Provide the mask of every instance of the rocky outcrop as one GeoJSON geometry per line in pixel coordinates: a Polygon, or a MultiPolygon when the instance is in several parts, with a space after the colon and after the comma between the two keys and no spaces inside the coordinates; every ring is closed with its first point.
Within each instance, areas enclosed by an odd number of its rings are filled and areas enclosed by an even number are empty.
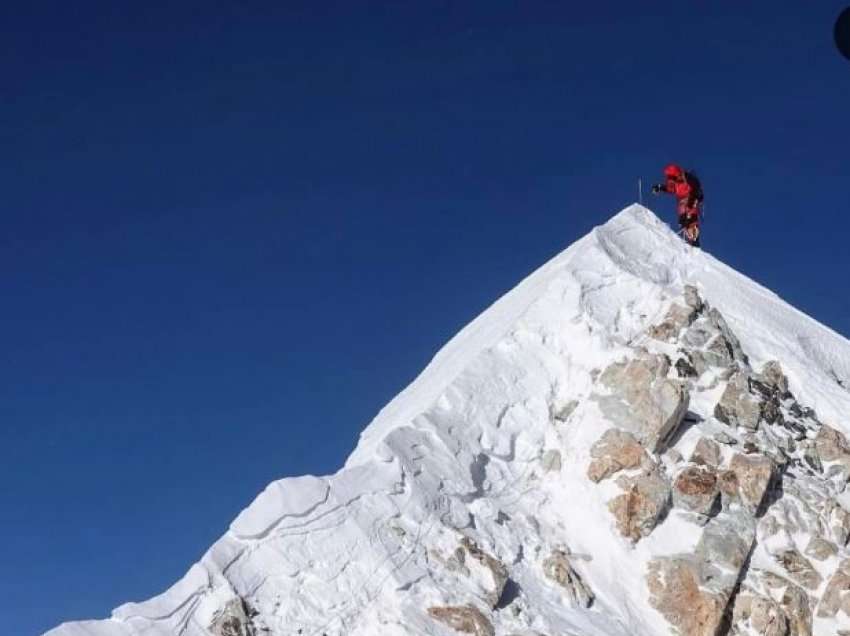
{"type": "Polygon", "coordinates": [[[644,352],[637,353],[635,358],[612,364],[602,372],[598,382],[609,392],[604,394],[596,393],[592,396],[607,419],[621,429],[630,433],[651,453],[659,452],[676,431],[686,413],[690,395],[682,382],[667,377],[670,369],[670,360],[663,355],[644,352]]]}
{"type": "Polygon", "coordinates": [[[252,622],[252,612],[243,599],[239,598],[234,598],[225,605],[220,611],[215,614],[209,630],[214,636],[256,636],[256,631],[252,622]]]}
{"type": "Polygon", "coordinates": [[[729,381],[714,411],[715,417],[722,422],[736,428],[741,428],[752,431],[756,431],[760,422],[761,412],[759,404],[750,393],[748,379],[745,373],[739,371],[729,381]]]}
{"type": "Polygon", "coordinates": [[[722,595],[706,591],[700,587],[697,566],[686,558],[657,559],[650,563],[647,578],[650,595],[650,602],[682,636],[716,636],[722,621],[727,601],[722,595]]]}
{"type": "Polygon", "coordinates": [[[749,587],[744,588],[736,599],[732,615],[733,635],[756,634],[763,636],[812,636],[812,615],[808,597],[804,591],[792,584],[788,584],[777,601],[771,593],[761,594],[749,587]]]}
{"type": "Polygon", "coordinates": [[[464,606],[440,606],[430,607],[426,610],[432,618],[446,625],[457,632],[474,636],[495,636],[495,630],[490,620],[477,608],[471,605],[464,606]]]}
{"type": "Polygon", "coordinates": [[[697,443],[691,455],[690,461],[695,464],[716,468],[720,465],[722,458],[720,448],[716,442],[702,436],[697,443]]]}
{"type": "Polygon", "coordinates": [[[784,569],[788,573],[790,578],[805,588],[811,590],[816,590],[822,582],[822,578],[809,561],[796,549],[787,549],[775,555],[776,560],[784,569]]]}
{"type": "Polygon", "coordinates": [[[651,603],[681,636],[754,636],[812,636],[814,607],[818,617],[850,621],[850,516],[837,499],[850,479],[850,443],[840,430],[822,425],[813,410],[797,403],[780,363],[771,360],[755,371],[721,313],[699,300],[695,290],[688,290],[686,298],[672,303],[663,321],[645,332],[667,354],[675,347],[675,368],[667,355],[636,347],[632,358],[610,365],[597,378],[599,389],[591,395],[605,419],[615,425],[591,447],[587,476],[596,483],[613,477],[622,492],[607,503],[620,534],[635,543],[647,536],[664,520],[671,505],[677,515],[699,524],[697,546],[685,553],[653,558],[646,573],[651,603]],[[671,445],[680,424],[678,410],[687,403],[689,392],[714,391],[719,397],[705,427],[697,417],[689,422],[702,429],[686,459],[678,452],[693,442],[671,445]],[[837,558],[843,559],[835,573],[824,576],[837,558]],[[672,397],[673,386],[683,387],[680,398],[672,397]],[[810,598],[826,587],[823,599],[810,598]]]}
{"type": "Polygon", "coordinates": [[[632,434],[615,429],[610,429],[591,447],[591,454],[592,460],[587,470],[588,478],[597,483],[623,470],[641,469],[651,469],[655,464],[641,445],[632,434]]]}
{"type": "Polygon", "coordinates": [[[488,571],[492,579],[492,587],[486,592],[485,599],[490,607],[494,608],[501,597],[508,579],[508,572],[506,567],[501,561],[481,550],[477,544],[468,537],[462,537],[459,548],[454,555],[463,563],[472,560],[488,571]]]}
{"type": "Polygon", "coordinates": [[[833,575],[830,579],[818,605],[817,612],[817,616],[823,618],[831,618],[835,617],[838,611],[845,608],[850,609],[850,559],[845,559],[838,567],[833,575]]]}
{"type": "Polygon", "coordinates": [[[805,549],[805,555],[818,561],[823,561],[837,554],[839,549],[835,544],[819,536],[812,536],[805,549]]]}
{"type": "Polygon", "coordinates": [[[712,512],[719,495],[719,490],[716,471],[712,468],[704,466],[690,465],[679,472],[673,483],[673,506],[689,511],[706,518],[712,512]]]}
{"type": "Polygon", "coordinates": [[[720,488],[726,498],[727,506],[739,502],[754,514],[759,509],[774,475],[775,466],[770,458],[760,454],[749,455],[738,453],[733,456],[728,470],[721,474],[720,488]]]}
{"type": "Polygon", "coordinates": [[[667,342],[674,342],[682,331],[693,323],[702,308],[702,301],[696,289],[687,285],[683,299],[684,304],[674,302],[670,307],[664,319],[659,324],[651,326],[648,330],[648,335],[655,339],[667,342]]]}
{"type": "Polygon", "coordinates": [[[671,502],[670,485],[659,471],[654,470],[646,474],[630,477],[622,476],[617,479],[617,484],[625,491],[610,501],[608,507],[614,516],[617,529],[621,535],[635,542],[649,535],[668,512],[671,502]]]}
{"type": "Polygon", "coordinates": [[[544,560],[542,566],[545,577],[560,586],[564,591],[571,603],[584,607],[588,607],[593,603],[594,597],[592,592],[572,566],[569,555],[562,550],[553,550],[551,554],[544,560]]]}

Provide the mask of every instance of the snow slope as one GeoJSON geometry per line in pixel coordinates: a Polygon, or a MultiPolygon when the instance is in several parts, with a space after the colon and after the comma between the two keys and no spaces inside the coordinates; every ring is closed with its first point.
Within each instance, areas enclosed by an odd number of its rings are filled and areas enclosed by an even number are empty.
{"type": "MultiPolygon", "coordinates": [[[[798,402],[813,408],[821,421],[842,430],[850,403],[850,342],[706,253],[688,247],[648,209],[633,204],[561,253],[501,298],[449,342],[419,377],[376,416],[343,468],[334,475],[287,478],[270,484],[233,522],[226,533],[177,584],[153,600],[119,606],[109,620],[68,623],[48,632],[49,636],[246,636],[255,634],[450,635],[464,626],[428,608],[478,608],[497,634],[571,634],[587,636],[651,636],[670,633],[670,623],[654,608],[645,580],[648,563],[655,557],[693,551],[700,534],[682,515],[669,515],[650,535],[634,544],[617,535],[607,502],[617,492],[613,483],[592,484],[586,476],[591,446],[609,426],[591,399],[600,370],[633,354],[649,326],[659,323],[688,284],[724,316],[755,369],[778,358],[798,402]],[[577,575],[595,598],[591,605],[540,575],[548,555],[567,554],[577,575]]],[[[709,420],[722,387],[695,396],[689,409],[709,420]]],[[[815,634],[833,634],[834,623],[816,623],[815,634]]],[[[468,633],[491,634],[476,618],[468,633]]],[[[678,450],[694,442],[686,434],[678,450]]]]}

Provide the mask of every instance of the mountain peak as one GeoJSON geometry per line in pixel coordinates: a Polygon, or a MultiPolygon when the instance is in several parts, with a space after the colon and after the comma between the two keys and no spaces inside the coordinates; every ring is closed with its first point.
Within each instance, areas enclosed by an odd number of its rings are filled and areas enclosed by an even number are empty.
{"type": "Polygon", "coordinates": [[[479,634],[619,636],[763,634],[771,622],[788,626],[784,634],[834,634],[849,628],[850,586],[850,518],[843,490],[850,475],[850,450],[841,419],[850,409],[850,343],[705,252],[688,247],[651,210],[636,204],[626,208],[531,274],[455,336],[412,384],[387,405],[369,425],[345,466],[334,475],[286,478],[270,484],[178,584],[151,601],[121,606],[109,620],[62,625],[50,636],[218,636],[479,634]]]}

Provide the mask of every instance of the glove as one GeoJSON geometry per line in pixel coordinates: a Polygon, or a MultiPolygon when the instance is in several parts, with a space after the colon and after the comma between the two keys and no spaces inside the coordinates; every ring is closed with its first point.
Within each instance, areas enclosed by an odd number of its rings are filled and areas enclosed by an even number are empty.
{"type": "Polygon", "coordinates": [[[653,194],[657,194],[664,191],[664,186],[660,184],[654,184],[651,189],[651,190],[653,194]]]}

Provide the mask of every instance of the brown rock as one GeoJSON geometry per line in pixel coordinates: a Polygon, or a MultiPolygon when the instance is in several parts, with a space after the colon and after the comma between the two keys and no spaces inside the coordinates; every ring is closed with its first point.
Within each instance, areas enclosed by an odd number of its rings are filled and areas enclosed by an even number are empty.
{"type": "Polygon", "coordinates": [[[470,558],[474,559],[491,572],[493,581],[493,589],[488,591],[485,599],[491,608],[495,608],[503,592],[508,579],[508,572],[506,567],[501,561],[481,550],[477,544],[468,537],[463,537],[460,543],[462,549],[466,551],[470,558]]]}
{"type": "Polygon", "coordinates": [[[588,468],[588,478],[597,483],[613,475],[620,471],[625,470],[651,466],[653,463],[644,449],[638,442],[632,434],[615,429],[608,429],[591,449],[591,455],[593,459],[588,468]]]}
{"type": "Polygon", "coordinates": [[[681,508],[704,515],[709,514],[719,493],[716,473],[712,468],[692,465],[683,469],[675,479],[673,487],[673,502],[675,506],[681,508]]]}
{"type": "Polygon", "coordinates": [[[475,636],[495,636],[495,630],[489,619],[477,608],[471,605],[464,606],[448,606],[428,607],[427,612],[433,618],[458,632],[475,636]]]}
{"type": "Polygon", "coordinates": [[[690,636],[715,636],[722,621],[726,603],[726,599],[720,595],[707,592],[701,589],[698,583],[699,578],[695,565],[690,561],[679,558],[662,558],[650,562],[647,577],[651,605],[663,615],[671,625],[677,629],[680,634],[690,636]]]}
{"type": "Polygon", "coordinates": [[[669,485],[657,471],[649,474],[631,478],[620,477],[617,482],[625,492],[611,500],[607,505],[615,518],[617,528],[621,535],[635,542],[650,534],[666,513],[670,504],[671,493],[669,485]]]}

